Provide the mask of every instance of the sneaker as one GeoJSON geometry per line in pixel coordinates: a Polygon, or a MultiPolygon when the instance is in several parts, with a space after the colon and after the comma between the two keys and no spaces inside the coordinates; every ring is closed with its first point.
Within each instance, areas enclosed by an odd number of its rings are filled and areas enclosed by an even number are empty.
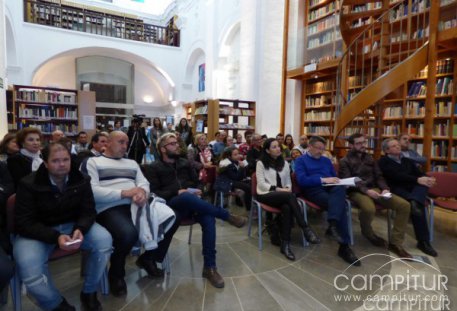
{"type": "Polygon", "coordinates": [[[245,217],[234,215],[230,214],[230,215],[227,221],[232,225],[238,228],[239,228],[243,227],[246,223],[247,221],[245,217]]]}
{"type": "Polygon", "coordinates": [[[212,285],[217,288],[224,288],[225,285],[224,280],[220,274],[218,272],[216,268],[214,268],[204,267],[202,274],[202,277],[206,278],[211,284],[212,285]]]}
{"type": "Polygon", "coordinates": [[[61,303],[55,308],[51,311],[76,311],[75,307],[71,305],[67,302],[65,298],[62,297],[63,299],[61,303]]]}
{"type": "Polygon", "coordinates": [[[82,307],[82,310],[89,311],[101,311],[102,307],[100,303],[97,298],[97,292],[89,293],[85,293],[81,292],[80,295],[80,299],[82,307]]]}
{"type": "Polygon", "coordinates": [[[159,269],[157,266],[155,261],[146,259],[142,256],[141,256],[137,259],[136,264],[139,268],[143,269],[147,272],[149,277],[152,278],[162,277],[165,275],[164,274],[163,270],[159,269]]]}

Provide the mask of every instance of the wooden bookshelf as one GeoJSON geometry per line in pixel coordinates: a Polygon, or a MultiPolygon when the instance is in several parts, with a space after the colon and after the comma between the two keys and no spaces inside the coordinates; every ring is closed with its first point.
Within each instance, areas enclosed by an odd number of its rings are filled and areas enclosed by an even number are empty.
{"type": "Polygon", "coordinates": [[[247,130],[255,130],[255,117],[256,111],[255,107],[256,103],[253,101],[236,100],[224,99],[219,99],[219,129],[222,130],[227,131],[230,136],[235,137],[239,132],[243,132],[247,130]]]}
{"type": "Polygon", "coordinates": [[[192,130],[194,135],[201,133],[206,133],[209,140],[213,140],[215,132],[219,131],[219,100],[210,100],[203,100],[192,103],[191,112],[192,110],[192,130]]]}

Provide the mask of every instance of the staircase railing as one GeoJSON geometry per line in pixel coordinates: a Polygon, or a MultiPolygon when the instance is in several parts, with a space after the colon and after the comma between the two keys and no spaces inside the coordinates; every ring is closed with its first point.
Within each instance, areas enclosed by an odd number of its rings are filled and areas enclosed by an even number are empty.
{"type": "MultiPolygon", "coordinates": [[[[376,80],[381,78],[425,44],[428,39],[429,33],[428,7],[429,1],[425,0],[402,0],[392,6],[355,38],[345,51],[338,65],[337,78],[335,120],[335,139],[342,138],[340,134],[343,129],[338,127],[338,118],[345,105],[350,105],[351,99],[376,80]]],[[[373,109],[363,112],[360,116],[372,115],[373,109]]],[[[359,118],[354,118],[354,127],[358,127],[359,118]]]]}

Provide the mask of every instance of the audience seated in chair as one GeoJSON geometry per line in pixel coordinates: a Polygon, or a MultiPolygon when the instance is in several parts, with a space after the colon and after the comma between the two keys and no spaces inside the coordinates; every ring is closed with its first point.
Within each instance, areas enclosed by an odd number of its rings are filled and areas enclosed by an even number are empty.
{"type": "Polygon", "coordinates": [[[224,280],[217,271],[216,260],[216,236],[215,217],[224,220],[237,227],[242,227],[246,223],[246,219],[242,217],[231,215],[227,210],[216,207],[205,201],[200,198],[202,191],[196,188],[198,183],[196,172],[186,159],[179,157],[179,145],[175,135],[171,133],[166,133],[160,137],[157,148],[160,154],[160,159],[149,165],[144,166],[146,177],[150,183],[150,191],[165,199],[167,203],[176,213],[180,219],[187,219],[192,217],[201,225],[203,233],[202,240],[204,263],[202,275],[214,286],[218,288],[224,287],[224,280]]]}
{"type": "MultiPolygon", "coordinates": [[[[97,221],[110,232],[113,238],[114,251],[111,256],[109,274],[109,280],[111,293],[116,296],[121,296],[127,294],[127,287],[124,279],[126,258],[137,241],[139,237],[131,217],[131,205],[134,203],[141,207],[147,203],[149,196],[149,184],[143,175],[138,164],[135,160],[123,158],[127,151],[129,141],[127,135],[120,131],[114,131],[109,134],[106,150],[101,156],[88,159],[87,164],[87,173],[90,177],[95,200],[97,215],[97,221]]],[[[173,235],[178,227],[178,221],[166,233],[163,240],[158,243],[158,248],[144,252],[136,261],[137,266],[145,270],[151,278],[163,276],[163,271],[157,267],[157,263],[164,260],[173,235]]]]}
{"type": "Polygon", "coordinates": [[[385,154],[379,161],[379,166],[392,192],[410,202],[411,210],[411,217],[417,241],[417,247],[425,253],[431,256],[437,256],[437,252],[433,248],[430,243],[430,231],[428,227],[425,206],[428,192],[428,188],[432,187],[435,183],[435,178],[425,176],[419,169],[414,161],[402,155],[400,144],[396,139],[390,138],[382,141],[382,149],[385,154]]]}
{"type": "Polygon", "coordinates": [[[42,151],[43,162],[37,171],[21,180],[17,189],[15,217],[16,236],[13,250],[19,274],[29,293],[43,310],[76,310],[70,306],[55,287],[50,276],[47,263],[49,254],[53,251],[56,245],[63,250],[69,251],[81,248],[90,252],[86,267],[86,275],[80,297],[83,307],[87,310],[101,310],[101,305],[97,298],[97,289],[103,274],[112,249],[112,240],[110,234],[102,227],[95,222],[96,214],[94,200],[89,179],[81,174],[76,168],[71,166],[70,153],[66,146],[59,143],[51,143],[42,151]]]}
{"type": "Polygon", "coordinates": [[[226,194],[234,189],[241,189],[244,193],[244,199],[247,211],[251,209],[251,188],[250,179],[246,180],[247,175],[246,172],[247,168],[245,163],[248,163],[241,160],[238,148],[234,147],[226,147],[222,154],[222,159],[219,164],[219,170],[214,187],[215,191],[219,191],[226,194]]]}
{"type": "Polygon", "coordinates": [[[14,184],[11,176],[7,168],[6,163],[0,161],[0,294],[4,289],[9,281],[14,274],[14,264],[9,257],[11,254],[12,248],[6,230],[6,218],[5,209],[7,200],[9,196],[13,193],[14,189],[14,184]]]}
{"type": "Polygon", "coordinates": [[[359,177],[361,180],[356,183],[356,186],[348,189],[348,193],[349,199],[359,207],[359,217],[362,234],[374,245],[383,248],[388,247],[393,252],[402,258],[411,258],[413,257],[402,248],[406,227],[408,223],[410,206],[408,202],[402,198],[394,194],[389,197],[382,196],[390,194],[390,190],[382,175],[377,163],[370,154],[366,153],[366,137],[360,133],[355,133],[348,138],[349,145],[350,149],[346,156],[340,160],[339,167],[339,178],[359,177]],[[380,237],[373,231],[372,224],[376,210],[376,204],[395,210],[396,212],[392,235],[388,245],[385,240],[380,237]]]}
{"type": "Polygon", "coordinates": [[[302,230],[307,241],[314,244],[320,243],[319,239],[305,221],[296,197],[292,192],[292,185],[289,165],[282,155],[281,147],[276,139],[270,138],[265,141],[259,161],[257,163],[256,173],[257,185],[256,191],[257,195],[256,199],[261,203],[267,204],[281,210],[281,227],[280,231],[281,243],[280,250],[288,260],[295,260],[295,257],[290,246],[291,230],[293,220],[295,220],[302,230]]]}
{"type": "Polygon", "coordinates": [[[295,165],[295,172],[297,180],[302,192],[306,199],[328,210],[328,221],[329,225],[326,234],[334,238],[340,244],[338,254],[342,259],[351,264],[358,266],[361,264],[349,246],[351,241],[346,210],[346,191],[345,187],[339,186],[325,186],[325,185],[339,182],[331,160],[323,155],[325,150],[326,142],[322,137],[316,136],[312,136],[309,141],[308,152],[296,160],[295,165]]]}

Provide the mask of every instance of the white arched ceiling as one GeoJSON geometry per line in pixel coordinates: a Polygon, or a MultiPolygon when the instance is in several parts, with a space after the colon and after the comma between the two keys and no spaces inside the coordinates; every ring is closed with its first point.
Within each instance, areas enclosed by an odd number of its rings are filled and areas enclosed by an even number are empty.
{"type": "Polygon", "coordinates": [[[202,48],[195,48],[190,55],[188,59],[186,67],[185,82],[188,83],[192,83],[192,81],[195,77],[191,76],[194,71],[195,67],[197,67],[201,64],[199,62],[197,65],[197,61],[203,58],[205,58],[205,53],[202,48]]]}
{"type": "Polygon", "coordinates": [[[65,88],[79,88],[76,84],[76,80],[75,59],[80,57],[97,55],[114,58],[129,62],[133,64],[135,73],[134,82],[134,104],[139,105],[146,105],[142,99],[145,95],[152,95],[155,101],[149,105],[157,107],[160,106],[169,105],[169,99],[173,97],[175,84],[166,72],[148,60],[140,56],[120,50],[110,48],[90,47],[70,50],[54,56],[47,60],[36,68],[33,75],[32,84],[40,86],[53,86],[65,88]]]}
{"type": "Polygon", "coordinates": [[[6,16],[5,20],[6,32],[6,42],[7,42],[6,46],[7,62],[7,66],[16,66],[17,64],[16,42],[11,23],[10,19],[6,16]]]}

